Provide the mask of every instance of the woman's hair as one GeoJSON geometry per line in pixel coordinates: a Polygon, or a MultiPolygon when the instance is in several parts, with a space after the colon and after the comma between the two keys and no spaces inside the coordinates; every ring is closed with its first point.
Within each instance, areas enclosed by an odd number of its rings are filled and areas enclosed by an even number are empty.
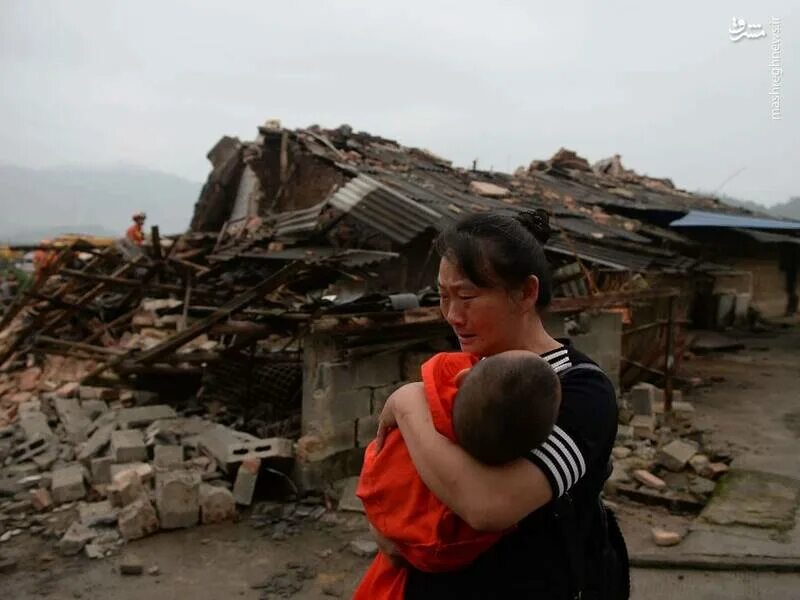
{"type": "Polygon", "coordinates": [[[550,269],[543,248],[550,235],[549,218],[545,210],[535,210],[510,214],[502,213],[480,213],[467,216],[440,234],[435,241],[435,248],[440,256],[454,263],[471,282],[480,287],[502,286],[508,289],[520,288],[530,275],[535,275],[539,281],[539,293],[536,306],[543,307],[549,305],[552,295],[550,269]]]}

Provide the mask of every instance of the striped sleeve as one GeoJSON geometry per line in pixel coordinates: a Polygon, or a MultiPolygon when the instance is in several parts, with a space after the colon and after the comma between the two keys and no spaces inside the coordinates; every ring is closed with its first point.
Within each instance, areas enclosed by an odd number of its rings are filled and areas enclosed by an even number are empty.
{"type": "Polygon", "coordinates": [[[529,458],[544,472],[551,485],[554,496],[559,497],[575,485],[587,473],[586,461],[578,446],[571,436],[556,424],[549,438],[537,448],[531,450],[529,458]]]}

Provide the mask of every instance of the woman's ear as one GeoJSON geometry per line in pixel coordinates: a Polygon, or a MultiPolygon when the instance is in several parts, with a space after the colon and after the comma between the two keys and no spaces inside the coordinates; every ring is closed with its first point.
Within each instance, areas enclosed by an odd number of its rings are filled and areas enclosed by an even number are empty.
{"type": "Polygon", "coordinates": [[[455,375],[454,382],[456,387],[460,388],[465,378],[469,372],[470,368],[465,368],[460,371],[455,375]]]}
{"type": "Polygon", "coordinates": [[[520,302],[523,312],[528,312],[534,308],[538,300],[540,286],[538,277],[534,275],[530,275],[523,284],[520,302]]]}

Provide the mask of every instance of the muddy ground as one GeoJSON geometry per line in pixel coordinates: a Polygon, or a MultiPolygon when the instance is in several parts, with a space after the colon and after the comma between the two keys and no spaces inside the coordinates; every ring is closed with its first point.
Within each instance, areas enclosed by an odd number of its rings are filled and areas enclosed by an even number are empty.
{"type": "MultiPolygon", "coordinates": [[[[0,545],[0,555],[16,559],[16,566],[0,575],[2,598],[98,598],[126,600],[144,598],[152,600],[291,597],[313,599],[349,597],[370,560],[351,551],[350,542],[370,538],[362,516],[352,513],[329,513],[320,520],[297,519],[294,523],[256,521],[245,512],[238,523],[200,527],[156,535],[126,545],[119,556],[96,560],[60,556],[51,541],[26,532],[0,545]],[[119,560],[127,553],[135,553],[144,561],[145,575],[127,577],[119,573],[119,560]],[[146,574],[149,567],[157,567],[158,574],[146,574]]],[[[696,357],[684,365],[683,375],[716,379],[712,386],[695,389],[685,397],[695,404],[698,425],[711,431],[714,442],[729,446],[733,454],[753,465],[778,465],[789,475],[798,477],[797,445],[800,433],[800,329],[796,328],[740,337],[747,347],[742,351],[696,357]]],[[[650,527],[657,525],[681,528],[688,524],[688,517],[670,515],[667,511],[620,501],[620,518],[631,549],[648,549],[650,527]]],[[[636,588],[654,598],[651,586],[652,572],[634,572],[634,598],[643,597],[636,588]]],[[[726,598],[749,597],[732,591],[726,592],[726,598]]],[[[764,580],[782,585],[780,576],[764,580]]],[[[663,598],[672,597],[667,589],[663,598]]]]}

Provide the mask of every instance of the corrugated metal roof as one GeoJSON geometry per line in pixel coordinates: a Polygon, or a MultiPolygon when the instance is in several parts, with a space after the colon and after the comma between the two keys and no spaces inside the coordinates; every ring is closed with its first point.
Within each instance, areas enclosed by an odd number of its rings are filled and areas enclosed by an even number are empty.
{"type": "Polygon", "coordinates": [[[393,240],[402,244],[408,243],[427,228],[436,228],[441,217],[439,213],[419,203],[400,192],[390,188],[369,176],[360,174],[341,187],[328,198],[330,205],[366,223],[385,234],[393,240]]]}
{"type": "Polygon", "coordinates": [[[586,218],[565,218],[561,217],[554,220],[554,225],[573,233],[577,233],[584,236],[597,239],[608,238],[614,238],[621,239],[637,243],[643,243],[648,244],[652,241],[648,238],[621,228],[600,224],[586,218]]]}
{"type": "Polygon", "coordinates": [[[800,222],[784,220],[760,218],[701,211],[690,211],[685,216],[670,223],[670,227],[718,227],[752,229],[767,229],[800,230],[800,222]]]}
{"type": "Polygon", "coordinates": [[[733,230],[745,235],[761,243],[787,243],[800,245],[800,237],[794,237],[789,235],[764,232],[753,229],[741,229],[737,228],[733,230]]]}
{"type": "Polygon", "coordinates": [[[545,247],[546,250],[569,256],[577,256],[584,260],[615,269],[620,270],[628,270],[642,272],[648,270],[655,258],[642,253],[636,254],[593,244],[583,242],[579,240],[567,240],[559,237],[549,240],[545,247]]]}
{"type": "Polygon", "coordinates": [[[276,237],[280,237],[291,236],[297,234],[306,234],[312,231],[317,227],[320,213],[326,205],[324,201],[306,209],[282,212],[271,215],[270,222],[273,224],[276,237]]]}
{"type": "Polygon", "coordinates": [[[239,254],[241,258],[272,260],[308,260],[314,258],[331,258],[344,265],[352,267],[363,266],[396,258],[400,255],[394,252],[377,251],[358,249],[339,249],[328,246],[318,247],[296,247],[275,251],[268,251],[261,248],[239,254]]]}

